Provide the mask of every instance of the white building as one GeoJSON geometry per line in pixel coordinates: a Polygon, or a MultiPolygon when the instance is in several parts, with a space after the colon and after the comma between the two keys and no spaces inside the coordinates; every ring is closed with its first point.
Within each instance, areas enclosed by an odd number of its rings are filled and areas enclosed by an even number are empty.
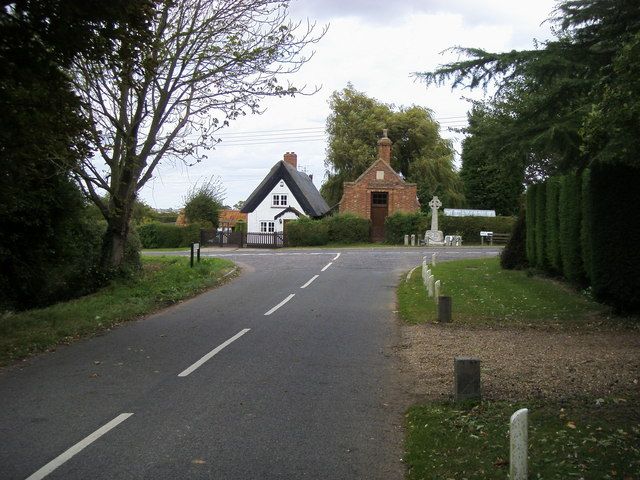
{"type": "Polygon", "coordinates": [[[256,232],[265,233],[282,232],[286,221],[296,219],[302,216],[308,216],[314,218],[321,217],[329,211],[329,207],[307,174],[297,170],[297,155],[293,152],[286,152],[282,161],[277,162],[260,184],[252,193],[240,211],[248,214],[248,232],[256,232]]]}

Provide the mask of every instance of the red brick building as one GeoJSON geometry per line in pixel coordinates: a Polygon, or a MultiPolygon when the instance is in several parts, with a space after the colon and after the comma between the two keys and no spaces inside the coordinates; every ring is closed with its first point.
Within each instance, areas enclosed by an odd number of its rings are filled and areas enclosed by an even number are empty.
{"type": "Polygon", "coordinates": [[[350,212],[365,218],[371,219],[372,227],[372,241],[380,241],[384,239],[384,221],[387,216],[399,211],[408,212],[414,212],[420,210],[420,204],[417,197],[417,184],[405,182],[401,175],[394,171],[390,166],[392,141],[387,137],[387,130],[385,129],[382,137],[378,142],[378,158],[355,182],[343,182],[343,194],[339,207],[340,213],[350,212]]]}

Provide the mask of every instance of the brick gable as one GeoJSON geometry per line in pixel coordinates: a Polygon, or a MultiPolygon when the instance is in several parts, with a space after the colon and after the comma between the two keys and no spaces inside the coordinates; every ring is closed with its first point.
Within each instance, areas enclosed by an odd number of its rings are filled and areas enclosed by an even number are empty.
{"type": "Polygon", "coordinates": [[[408,212],[414,212],[420,210],[420,205],[417,199],[417,185],[413,183],[407,183],[382,158],[378,158],[355,182],[343,182],[343,194],[339,209],[340,213],[349,212],[365,218],[370,218],[371,212],[371,192],[388,192],[389,215],[399,211],[408,212]]]}

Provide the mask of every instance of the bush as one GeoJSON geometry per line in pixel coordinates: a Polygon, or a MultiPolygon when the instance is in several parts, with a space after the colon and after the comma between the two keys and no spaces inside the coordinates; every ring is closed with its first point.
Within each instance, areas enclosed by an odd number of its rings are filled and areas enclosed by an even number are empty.
{"type": "Polygon", "coordinates": [[[343,243],[357,243],[370,241],[370,230],[371,224],[370,220],[348,213],[344,213],[327,217],[321,220],[328,225],[328,237],[330,242],[343,243]]]}
{"type": "Polygon", "coordinates": [[[578,285],[584,284],[585,279],[582,261],[580,243],[580,229],[581,205],[580,198],[581,192],[580,177],[574,174],[569,174],[560,178],[559,215],[560,249],[561,255],[562,271],[565,278],[571,282],[578,285]]]}
{"type": "Polygon", "coordinates": [[[546,249],[545,253],[548,266],[551,272],[557,274],[562,272],[560,247],[559,220],[559,208],[560,178],[549,178],[546,184],[546,209],[545,213],[546,229],[546,249]]]}
{"type": "Polygon", "coordinates": [[[53,177],[47,180],[51,183],[51,190],[44,189],[27,192],[24,204],[0,205],[0,305],[0,309],[19,310],[45,306],[89,293],[95,289],[100,280],[97,269],[101,247],[101,239],[105,225],[89,218],[81,193],[71,180],[59,177],[53,177]]]}
{"type": "Polygon", "coordinates": [[[421,212],[408,213],[406,212],[397,212],[385,218],[385,242],[393,244],[400,244],[404,242],[404,235],[417,234],[422,237],[427,229],[427,215],[421,212]]]}
{"type": "Polygon", "coordinates": [[[145,224],[138,227],[138,233],[142,248],[171,248],[188,247],[191,243],[200,241],[200,224],[193,224],[186,226],[180,226],[153,222],[145,224]]]}
{"type": "Polygon", "coordinates": [[[315,220],[305,217],[303,217],[297,220],[289,222],[287,226],[287,241],[289,246],[311,246],[324,245],[329,242],[329,227],[327,223],[320,220],[315,220]]]}
{"type": "Polygon", "coordinates": [[[546,245],[546,223],[545,219],[546,205],[546,188],[544,184],[541,184],[535,191],[535,251],[536,267],[543,270],[547,270],[547,263],[545,255],[546,245]]]}
{"type": "Polygon", "coordinates": [[[463,243],[480,243],[480,231],[491,231],[495,233],[511,233],[515,225],[516,217],[507,216],[485,217],[474,217],[470,216],[464,217],[457,217],[440,215],[439,218],[439,227],[445,235],[458,235],[462,236],[463,243]]]}
{"type": "Polygon", "coordinates": [[[528,263],[526,251],[526,214],[522,210],[516,221],[509,241],[503,250],[500,255],[500,264],[503,269],[520,270],[528,267],[528,263]]]}
{"type": "Polygon", "coordinates": [[[640,217],[637,210],[640,203],[640,168],[630,166],[608,164],[606,165],[593,165],[590,173],[589,188],[590,192],[588,201],[591,214],[591,264],[593,293],[597,299],[613,306],[620,312],[640,312],[640,250],[637,243],[640,238],[640,217]]]}

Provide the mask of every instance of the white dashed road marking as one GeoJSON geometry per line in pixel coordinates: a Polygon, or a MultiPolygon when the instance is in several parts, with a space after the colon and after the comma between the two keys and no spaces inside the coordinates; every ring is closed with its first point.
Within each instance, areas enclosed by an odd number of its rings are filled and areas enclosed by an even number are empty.
{"type": "Polygon", "coordinates": [[[321,272],[323,272],[329,268],[333,263],[334,262],[331,262],[325,266],[321,269],[321,272]]]}
{"type": "Polygon", "coordinates": [[[264,316],[268,316],[275,312],[277,310],[284,305],[289,301],[296,295],[294,294],[290,294],[290,295],[277,305],[265,313],[264,316]]]}
{"type": "Polygon", "coordinates": [[[67,450],[27,478],[27,480],[39,480],[45,477],[92,443],[128,418],[134,414],[132,413],[123,413],[118,416],[67,450]]]}
{"type": "Polygon", "coordinates": [[[179,374],[178,375],[179,377],[183,377],[187,376],[198,368],[227,346],[251,330],[247,328],[242,330],[238,333],[205,355],[203,357],[186,369],[179,374]]]}
{"type": "Polygon", "coordinates": [[[308,286],[316,279],[320,276],[318,275],[314,275],[310,280],[300,287],[301,289],[305,289],[308,286]]]}

